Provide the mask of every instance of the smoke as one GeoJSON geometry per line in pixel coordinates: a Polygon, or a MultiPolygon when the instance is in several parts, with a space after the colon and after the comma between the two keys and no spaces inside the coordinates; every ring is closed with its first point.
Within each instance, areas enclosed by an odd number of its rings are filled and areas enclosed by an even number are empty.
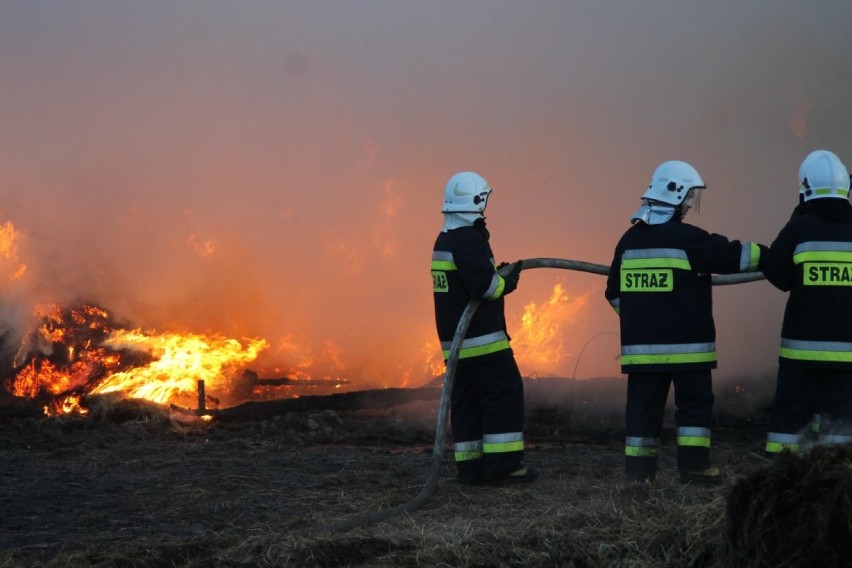
{"type": "MultiPolygon", "coordinates": [[[[419,5],[389,3],[149,2],[126,5],[97,1],[51,5],[16,0],[0,5],[0,223],[11,219],[23,235],[18,255],[30,267],[23,282],[1,289],[8,322],[25,318],[27,303],[87,298],[146,328],[267,338],[271,345],[258,362],[263,375],[311,368],[316,375],[350,377],[358,386],[419,384],[431,378],[438,352],[426,266],[440,220],[442,186],[454,171],[473,168],[495,188],[487,214],[497,261],[534,257],[570,258],[606,264],[655,166],[668,158],[691,161],[708,184],[701,212],[690,221],[733,238],[770,242],[795,206],[797,165],[809,151],[824,146],[851,163],[849,97],[852,67],[847,38],[852,15],[843,2],[685,4],[432,2],[419,5]]],[[[528,374],[587,377],[618,375],[616,318],[604,300],[601,276],[525,270],[518,290],[507,299],[510,333],[520,328],[524,305],[546,303],[556,284],[581,308],[560,329],[563,354],[552,367],[521,368],[528,374]]],[[[717,376],[762,375],[774,367],[784,296],[761,281],[717,291],[716,306],[720,368],[717,376]]]]}

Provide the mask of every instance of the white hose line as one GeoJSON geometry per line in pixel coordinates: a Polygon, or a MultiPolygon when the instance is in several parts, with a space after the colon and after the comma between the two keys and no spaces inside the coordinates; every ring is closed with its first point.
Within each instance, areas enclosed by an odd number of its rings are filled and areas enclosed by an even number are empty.
{"type": "MultiPolygon", "coordinates": [[[[309,535],[324,532],[344,532],[358,527],[376,523],[401,513],[414,511],[425,503],[435,491],[442,467],[452,389],[461,348],[461,344],[480,301],[475,298],[468,303],[458,322],[447,362],[438,411],[435,440],[430,469],[425,483],[420,492],[410,501],[392,508],[365,515],[359,515],[328,524],[297,531],[296,535],[309,535]]],[[[550,258],[533,258],[523,260],[522,270],[536,268],[556,268],[607,275],[609,271],[608,266],[573,260],[550,258]]],[[[763,273],[758,272],[724,275],[712,275],[713,285],[726,285],[750,282],[764,279],[763,273]]],[[[513,263],[498,270],[501,275],[506,275],[511,271],[513,263]]]]}

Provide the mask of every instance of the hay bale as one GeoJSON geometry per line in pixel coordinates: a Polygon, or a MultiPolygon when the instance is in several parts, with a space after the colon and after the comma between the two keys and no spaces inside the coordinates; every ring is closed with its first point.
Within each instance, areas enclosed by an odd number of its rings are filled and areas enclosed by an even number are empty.
{"type": "Polygon", "coordinates": [[[726,506],[728,552],[732,565],[755,567],[809,566],[813,565],[846,566],[852,564],[852,444],[816,447],[804,454],[783,453],[769,465],[758,469],[734,484],[728,496],[726,506]]]}

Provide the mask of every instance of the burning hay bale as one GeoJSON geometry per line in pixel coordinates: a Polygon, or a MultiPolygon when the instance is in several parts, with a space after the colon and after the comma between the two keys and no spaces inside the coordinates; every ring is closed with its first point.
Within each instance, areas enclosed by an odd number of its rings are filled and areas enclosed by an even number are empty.
{"type": "Polygon", "coordinates": [[[834,566],[849,565],[852,554],[852,444],[843,445],[817,446],[805,454],[783,454],[770,465],[756,470],[735,484],[729,495],[727,503],[727,538],[732,565],[755,567],[772,567],[817,565],[834,566]]]}
{"type": "MultiPolygon", "coordinates": [[[[118,321],[110,311],[93,303],[80,302],[70,306],[47,304],[35,306],[32,326],[14,348],[14,358],[2,354],[11,352],[5,334],[0,338],[0,388],[14,397],[30,400],[49,416],[90,412],[80,400],[96,395],[120,393],[127,398],[143,399],[157,404],[193,408],[200,402],[199,409],[238,404],[251,396],[258,381],[257,374],[244,368],[267,346],[266,340],[260,338],[239,340],[217,334],[207,335],[188,332],[161,332],[132,329],[118,321]],[[206,395],[199,397],[197,384],[206,384],[206,395]]],[[[0,418],[10,405],[0,399],[0,418]]]]}
{"type": "Polygon", "coordinates": [[[168,407],[142,399],[125,398],[118,394],[86,396],[85,405],[90,410],[91,418],[94,422],[122,423],[132,421],[140,421],[166,424],[170,422],[170,413],[168,407]]]}

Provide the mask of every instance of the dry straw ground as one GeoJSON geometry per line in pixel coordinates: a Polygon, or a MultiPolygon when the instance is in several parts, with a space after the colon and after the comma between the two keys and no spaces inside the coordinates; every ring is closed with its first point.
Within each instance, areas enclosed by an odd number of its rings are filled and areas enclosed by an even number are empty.
{"type": "Polygon", "coordinates": [[[730,409],[757,411],[753,399],[721,395],[714,460],[725,469],[726,485],[714,489],[684,485],[675,477],[673,444],[668,428],[658,481],[652,487],[622,488],[623,434],[621,428],[622,382],[613,379],[597,386],[539,382],[528,387],[528,461],[540,469],[541,478],[530,486],[470,487],[456,484],[448,457],[436,493],[421,509],[343,533],[302,534],[304,529],[406,503],[420,491],[430,466],[437,401],[416,402],[380,410],[294,412],[259,421],[186,423],[158,407],[137,406],[119,422],[115,413],[83,418],[11,420],[0,424],[0,567],[47,566],[670,566],[718,567],[744,564],[742,554],[727,544],[726,502],[736,481],[767,466],[762,454],[763,425],[730,409]]]}

